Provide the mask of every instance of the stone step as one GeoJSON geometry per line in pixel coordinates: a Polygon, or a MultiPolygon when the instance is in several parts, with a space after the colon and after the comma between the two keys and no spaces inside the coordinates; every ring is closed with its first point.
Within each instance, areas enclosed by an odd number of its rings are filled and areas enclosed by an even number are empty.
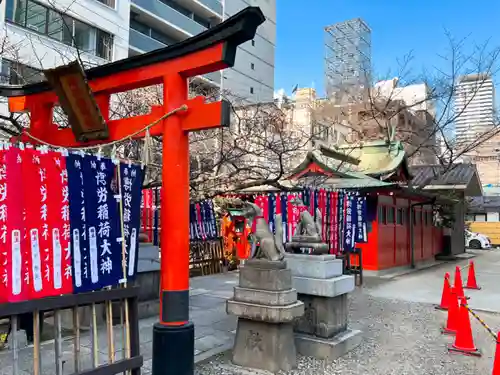
{"type": "Polygon", "coordinates": [[[254,303],[266,305],[271,305],[282,306],[289,305],[297,301],[297,293],[295,289],[291,289],[284,291],[270,291],[253,289],[238,287],[234,287],[234,300],[242,302],[254,303]]]}
{"type": "Polygon", "coordinates": [[[298,301],[286,306],[273,306],[237,301],[232,299],[227,301],[226,310],[228,314],[237,316],[237,317],[246,319],[271,323],[289,323],[294,321],[294,319],[304,314],[304,305],[302,302],[298,301]]]}

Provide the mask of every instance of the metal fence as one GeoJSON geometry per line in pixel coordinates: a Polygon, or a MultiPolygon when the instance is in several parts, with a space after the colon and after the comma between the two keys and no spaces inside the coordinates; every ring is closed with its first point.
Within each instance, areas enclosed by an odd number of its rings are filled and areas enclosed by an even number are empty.
{"type": "Polygon", "coordinates": [[[0,374],[23,375],[27,374],[40,375],[64,375],[68,374],[105,375],[119,374],[140,375],[143,358],[140,353],[138,318],[138,289],[132,287],[103,290],[89,293],[66,295],[12,303],[0,304],[0,320],[4,322],[3,347],[0,351],[0,374]]]}

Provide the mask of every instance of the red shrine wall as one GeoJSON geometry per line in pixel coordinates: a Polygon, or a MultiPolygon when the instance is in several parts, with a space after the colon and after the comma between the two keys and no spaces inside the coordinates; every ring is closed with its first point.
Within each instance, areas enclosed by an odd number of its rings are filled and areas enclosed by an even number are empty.
{"type": "MultiPolygon", "coordinates": [[[[369,271],[378,271],[391,268],[411,265],[409,205],[422,201],[388,195],[379,195],[376,219],[369,224],[368,243],[356,245],[362,249],[362,257],[363,269],[369,271]]],[[[430,205],[414,207],[414,258],[416,262],[432,260],[441,249],[443,233],[441,228],[433,227],[432,210],[430,205]]]]}

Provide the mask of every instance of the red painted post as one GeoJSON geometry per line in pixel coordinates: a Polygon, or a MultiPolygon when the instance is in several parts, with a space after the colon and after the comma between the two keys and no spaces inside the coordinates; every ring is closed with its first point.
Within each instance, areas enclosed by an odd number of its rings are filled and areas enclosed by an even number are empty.
{"type": "MultiPolygon", "coordinates": [[[[160,322],[155,324],[153,332],[153,374],[176,374],[183,375],[194,374],[194,326],[189,320],[189,153],[188,134],[182,127],[182,115],[168,117],[163,123],[162,174],[161,206],[161,225],[162,229],[160,234],[161,256],[160,322]]],[[[163,84],[165,113],[181,106],[187,99],[187,80],[178,74],[172,74],[164,78],[163,84]]]]}

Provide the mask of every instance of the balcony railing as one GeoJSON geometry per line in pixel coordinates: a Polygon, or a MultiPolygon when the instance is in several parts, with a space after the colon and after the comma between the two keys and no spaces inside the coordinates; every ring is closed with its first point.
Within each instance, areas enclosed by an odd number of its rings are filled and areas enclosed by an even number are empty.
{"type": "Polygon", "coordinates": [[[223,8],[220,0],[196,0],[207,7],[212,10],[216,12],[217,14],[222,15],[223,8]]]}
{"type": "Polygon", "coordinates": [[[144,52],[149,52],[153,50],[165,47],[166,45],[152,38],[133,29],[130,29],[129,36],[129,42],[130,46],[134,47],[144,52]]]}
{"type": "Polygon", "coordinates": [[[192,35],[198,34],[206,30],[206,28],[188,17],[180,13],[158,0],[132,0],[132,3],[152,13],[162,19],[183,30],[192,35]]]}

